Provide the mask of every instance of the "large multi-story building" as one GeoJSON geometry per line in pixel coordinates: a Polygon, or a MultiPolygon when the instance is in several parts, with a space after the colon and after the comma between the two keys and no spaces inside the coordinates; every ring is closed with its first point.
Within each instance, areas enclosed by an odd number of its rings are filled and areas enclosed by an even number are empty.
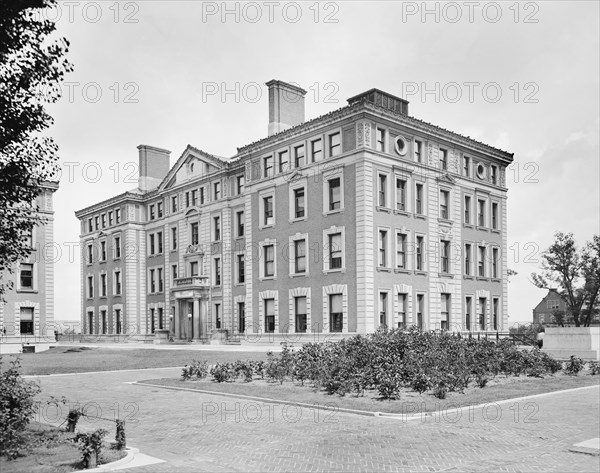
{"type": "Polygon", "coordinates": [[[53,194],[58,188],[58,182],[43,182],[35,203],[43,223],[34,227],[29,237],[29,243],[32,249],[31,254],[17,264],[12,273],[6,271],[2,278],[4,283],[11,281],[13,286],[4,293],[5,302],[0,302],[0,353],[17,353],[25,350],[42,351],[55,343],[54,302],[54,261],[56,257],[53,230],[53,194]]]}
{"type": "Polygon", "coordinates": [[[232,158],[221,158],[189,145],[171,168],[168,150],[139,145],[139,188],[75,212],[81,223],[82,320],[85,333],[99,334],[132,333],[150,334],[158,329],[168,329],[174,339],[202,339],[221,329],[233,333],[259,334],[348,333],[369,333],[384,325],[390,327],[418,326],[424,329],[477,330],[507,329],[506,202],[505,170],[514,155],[407,115],[409,102],[375,88],[349,99],[347,106],[312,120],[304,121],[304,89],[276,80],[269,82],[269,137],[241,147],[232,158]]]}

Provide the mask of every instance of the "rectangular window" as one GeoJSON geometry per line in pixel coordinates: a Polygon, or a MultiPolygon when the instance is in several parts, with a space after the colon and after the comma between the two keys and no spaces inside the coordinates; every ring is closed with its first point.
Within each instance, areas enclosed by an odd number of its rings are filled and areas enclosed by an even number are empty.
{"type": "Polygon", "coordinates": [[[387,316],[387,302],[388,296],[387,292],[381,292],[379,300],[379,323],[380,327],[388,327],[387,316]]]}
{"type": "Polygon", "coordinates": [[[422,161],[422,152],[421,154],[422,148],[422,142],[417,140],[415,140],[414,145],[414,149],[415,161],[419,163],[423,162],[422,161]]]}
{"type": "Polygon", "coordinates": [[[191,244],[194,245],[198,245],[199,243],[199,223],[195,222],[191,224],[191,244]]]}
{"type": "Polygon", "coordinates": [[[107,278],[106,274],[102,274],[100,275],[101,281],[101,292],[100,296],[102,297],[106,297],[107,295],[107,278]]]}
{"type": "Polygon", "coordinates": [[[149,253],[150,255],[154,255],[155,253],[155,236],[154,234],[150,234],[149,237],[149,253]]]}
{"type": "Polygon", "coordinates": [[[163,252],[163,234],[162,232],[158,232],[157,234],[157,238],[158,254],[162,254],[163,252]]]}
{"type": "Polygon", "coordinates": [[[241,254],[237,255],[237,276],[238,274],[237,282],[242,285],[245,281],[245,256],[244,254],[241,254]]]}
{"type": "Polygon", "coordinates": [[[499,263],[498,258],[499,255],[498,248],[492,248],[492,278],[498,278],[499,271],[498,270],[499,265],[497,264],[499,263]]]}
{"type": "Polygon", "coordinates": [[[294,190],[294,218],[303,218],[305,215],[305,188],[299,188],[294,190]]]}
{"type": "Polygon", "coordinates": [[[423,214],[423,185],[421,184],[416,184],[415,201],[415,213],[421,215],[423,214]]]}
{"type": "Polygon", "coordinates": [[[278,153],[278,171],[279,173],[283,173],[287,171],[288,170],[289,160],[289,156],[288,150],[285,150],[278,153]]]}
{"type": "Polygon", "coordinates": [[[275,330],[275,312],[274,299],[264,299],[265,328],[265,333],[273,333],[275,330]]]}
{"type": "Polygon", "coordinates": [[[463,158],[463,172],[465,177],[470,177],[471,173],[470,168],[470,158],[465,156],[463,158]]]}
{"type": "Polygon", "coordinates": [[[150,269],[149,272],[150,292],[151,293],[155,293],[156,291],[155,272],[155,270],[154,269],[150,269]]]}
{"type": "Polygon", "coordinates": [[[266,245],[263,247],[264,253],[264,277],[273,277],[275,273],[275,256],[274,245],[266,245]]]}
{"type": "Polygon", "coordinates": [[[114,237],[114,257],[117,259],[121,257],[121,239],[119,236],[115,236],[117,237],[114,237]]]}
{"type": "Polygon", "coordinates": [[[417,327],[422,330],[423,328],[424,305],[424,295],[422,294],[417,294],[417,327]]]}
{"type": "Polygon", "coordinates": [[[92,245],[88,245],[87,248],[87,262],[88,264],[92,264],[93,262],[93,247],[92,245]]]}
{"type": "Polygon", "coordinates": [[[99,230],[99,216],[95,216],[95,229],[96,231],[99,230]]]}
{"type": "Polygon", "coordinates": [[[107,334],[108,328],[107,318],[107,314],[106,310],[101,310],[100,312],[101,316],[102,330],[102,334],[107,334]]]}
{"type": "Polygon", "coordinates": [[[315,140],[311,141],[311,156],[312,162],[315,162],[321,160],[323,156],[322,155],[322,141],[320,138],[315,140]]]}
{"type": "Polygon", "coordinates": [[[190,196],[189,192],[186,192],[185,194],[186,208],[190,206],[190,196]]]}
{"type": "Polygon", "coordinates": [[[200,203],[202,206],[205,202],[205,191],[204,187],[203,187],[199,189],[200,203]]]}
{"type": "Polygon", "coordinates": [[[378,205],[381,207],[387,207],[387,176],[380,173],[378,181],[378,205]]]}
{"type": "Polygon", "coordinates": [[[245,331],[245,303],[243,302],[238,302],[237,306],[238,308],[238,333],[244,333],[245,331]]]}
{"type": "Polygon", "coordinates": [[[496,202],[492,202],[491,209],[491,223],[492,229],[497,230],[498,228],[498,205],[496,202]]]}
{"type": "Polygon", "coordinates": [[[379,267],[387,267],[387,234],[388,234],[387,230],[379,230],[379,267]]]}
{"type": "Polygon", "coordinates": [[[214,283],[217,287],[221,285],[221,269],[220,258],[215,258],[214,261],[214,270],[215,272],[214,283]]]}
{"type": "Polygon", "coordinates": [[[330,134],[329,137],[329,157],[333,157],[338,155],[341,154],[341,136],[340,132],[335,132],[337,133],[330,134]]]}
{"type": "Polygon", "coordinates": [[[190,276],[195,277],[193,276],[198,276],[199,272],[198,274],[199,265],[198,262],[194,261],[195,262],[190,262],[190,276]]]}
{"type": "Polygon", "coordinates": [[[343,332],[343,294],[329,294],[330,324],[330,332],[343,332]]]}
{"type": "Polygon", "coordinates": [[[214,195],[214,199],[215,201],[220,199],[221,195],[221,183],[219,182],[215,182],[213,185],[214,195]]]}
{"type": "Polygon", "coordinates": [[[470,224],[471,222],[471,197],[466,195],[464,197],[464,223],[466,224],[470,224]]]}
{"type": "Polygon", "coordinates": [[[88,218],[88,232],[92,232],[93,230],[93,220],[92,218],[88,218]]]}
{"type": "Polygon", "coordinates": [[[156,309],[152,308],[150,310],[150,322],[151,326],[150,329],[151,333],[154,333],[155,331],[155,310],[156,309]]]}
{"type": "Polygon", "coordinates": [[[441,319],[440,330],[449,330],[450,326],[450,319],[451,295],[447,293],[441,293],[441,319]]]}
{"type": "Polygon", "coordinates": [[[485,330],[486,328],[486,306],[487,302],[486,298],[479,298],[479,329],[481,330],[485,330]]]}
{"type": "Polygon", "coordinates": [[[113,225],[113,213],[114,212],[110,211],[108,213],[108,225],[111,226],[113,225]]]}
{"type": "Polygon", "coordinates": [[[492,184],[497,185],[498,183],[498,170],[497,166],[492,165],[491,168],[491,180],[492,184]]]}
{"type": "Polygon", "coordinates": [[[216,304],[214,305],[215,313],[215,327],[218,329],[222,328],[221,327],[221,306],[220,304],[216,304]]]}
{"type": "Polygon", "coordinates": [[[106,245],[106,241],[101,241],[101,256],[100,254],[101,259],[99,260],[103,261],[106,261],[107,257],[106,245]]]}
{"type": "Polygon", "coordinates": [[[121,210],[119,209],[115,209],[115,223],[118,224],[121,222],[121,210]]]}
{"type": "Polygon", "coordinates": [[[243,175],[239,175],[236,179],[236,187],[237,195],[242,195],[244,191],[245,183],[245,176],[243,175]]]}
{"type": "Polygon", "coordinates": [[[149,218],[150,220],[154,220],[155,218],[155,207],[154,205],[150,205],[149,208],[149,218]]]}
{"type": "Polygon", "coordinates": [[[478,271],[478,276],[481,277],[485,277],[485,267],[486,249],[484,246],[480,246],[479,249],[478,271]]]}
{"type": "Polygon", "coordinates": [[[407,269],[406,260],[406,247],[407,235],[402,233],[398,233],[397,236],[396,252],[397,250],[396,264],[397,268],[402,269],[407,269]]]}
{"type": "Polygon", "coordinates": [[[307,325],[307,298],[304,296],[295,297],[294,303],[295,311],[295,331],[298,333],[305,333],[307,325]]]}
{"type": "Polygon", "coordinates": [[[377,127],[376,134],[376,151],[386,152],[385,145],[386,132],[384,129],[378,128],[377,127]]]}
{"type": "Polygon", "coordinates": [[[263,177],[269,177],[273,175],[273,156],[268,156],[263,158],[263,177]]]}
{"type": "Polygon", "coordinates": [[[444,219],[448,219],[449,217],[449,191],[444,190],[440,190],[440,217],[444,219]]]}
{"type": "Polygon", "coordinates": [[[244,229],[245,231],[244,224],[245,226],[244,212],[239,210],[236,214],[236,218],[237,222],[236,221],[237,232],[237,236],[240,237],[244,236],[244,229]]]}
{"type": "Polygon", "coordinates": [[[176,196],[172,196],[171,201],[171,211],[172,213],[176,213],[178,210],[178,197],[176,196]]]}
{"type": "Polygon", "coordinates": [[[115,295],[121,295],[121,275],[120,271],[115,271],[114,275],[115,289],[115,295]]]}
{"type": "Polygon", "coordinates": [[[398,303],[397,324],[397,328],[405,329],[407,325],[406,315],[407,299],[407,294],[403,293],[398,293],[398,303]]]}
{"type": "Polygon", "coordinates": [[[441,240],[440,244],[441,246],[441,273],[450,273],[450,242],[446,240],[441,240]]]}
{"type": "Polygon", "coordinates": [[[197,206],[198,204],[198,191],[195,189],[191,191],[191,205],[193,206],[197,206]]]}
{"type": "Polygon", "coordinates": [[[158,327],[161,331],[164,327],[164,319],[163,308],[159,307],[158,310],[158,327]]]}
{"type": "Polygon", "coordinates": [[[122,332],[122,325],[121,310],[119,309],[115,309],[115,316],[116,330],[116,334],[121,334],[122,332]]]}
{"type": "Polygon", "coordinates": [[[87,280],[88,282],[88,298],[93,298],[94,296],[94,287],[93,276],[88,276],[87,280]]]}
{"type": "Polygon", "coordinates": [[[306,240],[302,239],[303,240],[298,240],[294,241],[294,269],[297,274],[306,272],[306,240]]]}
{"type": "Polygon", "coordinates": [[[396,179],[396,209],[400,211],[406,211],[406,180],[400,179],[396,179]]]}
{"type": "Polygon", "coordinates": [[[164,287],[163,270],[162,268],[158,268],[157,270],[158,286],[158,292],[162,292],[164,291],[164,287]]]}
{"type": "Polygon", "coordinates": [[[478,200],[478,226],[483,227],[485,226],[485,200],[478,200]]]}
{"type": "Polygon", "coordinates": [[[263,198],[263,212],[264,210],[263,223],[265,225],[271,225],[274,223],[273,202],[273,196],[268,196],[263,198]]]}
{"type": "Polygon", "coordinates": [[[448,151],[445,149],[441,149],[440,147],[440,169],[446,171],[447,171],[448,167],[448,151]]]}
{"type": "Polygon", "coordinates": [[[465,263],[464,272],[467,276],[471,275],[472,255],[472,245],[470,244],[465,244],[465,263]]]}
{"type": "Polygon", "coordinates": [[[27,263],[20,263],[20,289],[26,289],[33,290],[33,264],[27,263]]]}
{"type": "Polygon", "coordinates": [[[221,217],[217,216],[213,218],[214,237],[214,241],[220,241],[221,239],[221,235],[220,218],[221,217]]]}
{"type": "Polygon", "coordinates": [[[304,166],[305,162],[305,154],[304,145],[300,145],[295,147],[294,148],[294,156],[295,166],[296,168],[304,166]]]}
{"type": "Polygon", "coordinates": [[[341,269],[343,265],[342,262],[342,237],[341,233],[335,233],[329,235],[329,269],[341,269]]]}
{"type": "Polygon", "coordinates": [[[105,228],[106,226],[106,214],[102,214],[101,216],[102,228],[105,228]]]}
{"type": "Polygon", "coordinates": [[[171,248],[173,251],[177,249],[178,244],[177,231],[177,227],[172,227],[171,230],[171,248]]]}
{"type": "Polygon", "coordinates": [[[465,326],[466,330],[471,331],[472,329],[471,313],[472,309],[472,297],[466,297],[465,302],[465,326]]]}
{"type": "Polygon", "coordinates": [[[177,266],[176,264],[171,266],[171,271],[172,285],[175,285],[175,281],[178,277],[178,264],[177,266]]]}
{"type": "Polygon", "coordinates": [[[424,269],[424,263],[423,259],[424,251],[424,238],[421,236],[417,236],[416,241],[416,270],[421,271],[425,270],[424,269]]]}
{"type": "Polygon", "coordinates": [[[499,299],[497,298],[493,298],[492,307],[492,320],[493,330],[498,330],[499,307],[499,299]]]}
{"type": "Polygon", "coordinates": [[[157,217],[160,218],[163,216],[163,202],[158,202],[157,205],[157,217]]]}
{"type": "Polygon", "coordinates": [[[339,177],[328,180],[329,194],[329,205],[328,207],[330,211],[337,210],[341,208],[341,179],[339,177]]]}

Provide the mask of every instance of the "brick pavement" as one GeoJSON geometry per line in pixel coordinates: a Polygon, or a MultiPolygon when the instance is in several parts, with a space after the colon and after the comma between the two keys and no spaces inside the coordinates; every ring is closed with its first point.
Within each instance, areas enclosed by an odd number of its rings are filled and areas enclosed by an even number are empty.
{"type": "MultiPolygon", "coordinates": [[[[44,395],[65,396],[71,401],[93,402],[87,406],[90,412],[101,410],[104,417],[113,418],[119,408],[120,416],[129,415],[126,430],[128,443],[139,448],[142,453],[163,459],[166,463],[126,470],[135,473],[171,471],[182,472],[236,472],[339,471],[343,472],[392,471],[542,472],[557,471],[597,472],[600,468],[600,457],[567,451],[573,444],[598,436],[600,429],[600,389],[596,387],[568,393],[560,393],[511,404],[491,405],[485,410],[461,411],[460,420],[455,412],[410,421],[360,416],[335,412],[266,404],[191,392],[169,390],[126,383],[137,380],[180,375],[180,369],[120,373],[99,373],[71,376],[39,377],[44,395]]],[[[79,426],[84,429],[108,426],[83,420],[79,426]]],[[[334,396],[324,400],[335,402],[334,396]]]]}

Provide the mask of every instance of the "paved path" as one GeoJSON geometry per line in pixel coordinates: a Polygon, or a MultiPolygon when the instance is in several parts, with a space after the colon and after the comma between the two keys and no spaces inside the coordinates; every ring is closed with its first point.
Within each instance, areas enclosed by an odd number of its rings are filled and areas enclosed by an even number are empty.
{"type": "MultiPolygon", "coordinates": [[[[97,412],[106,418],[128,416],[126,430],[128,443],[140,449],[142,453],[163,459],[166,463],[126,470],[132,473],[171,471],[182,472],[204,472],[375,471],[379,472],[398,471],[536,472],[557,471],[597,472],[600,468],[600,457],[567,451],[573,444],[599,436],[600,426],[599,415],[600,389],[596,387],[538,397],[512,404],[492,405],[485,410],[463,411],[459,417],[451,413],[410,421],[358,416],[322,410],[314,410],[244,401],[210,395],[126,384],[135,380],[179,376],[180,369],[162,369],[139,372],[99,373],[71,376],[39,377],[44,395],[64,396],[87,405],[88,414],[97,412]]],[[[112,423],[81,420],[79,427],[85,429],[103,427],[115,431],[112,423]]],[[[50,408],[46,411],[46,420],[55,420],[56,411],[50,408]]]]}

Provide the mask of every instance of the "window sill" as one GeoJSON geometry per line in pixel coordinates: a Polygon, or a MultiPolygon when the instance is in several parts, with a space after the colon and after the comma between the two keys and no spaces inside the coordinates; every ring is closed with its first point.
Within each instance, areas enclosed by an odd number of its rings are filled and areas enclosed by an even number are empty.
{"type": "Polygon", "coordinates": [[[415,270],[414,273],[414,275],[427,276],[427,272],[425,271],[419,270],[415,270]]]}
{"type": "Polygon", "coordinates": [[[396,268],[394,271],[394,273],[399,274],[411,274],[411,271],[407,269],[401,268],[396,268]]]}
{"type": "Polygon", "coordinates": [[[114,257],[113,260],[114,261],[119,261],[121,260],[121,256],[116,256],[118,257],[114,257]]]}
{"type": "Polygon", "coordinates": [[[233,284],[235,285],[233,286],[237,287],[241,287],[245,286],[245,282],[237,282],[233,284]]]}
{"type": "Polygon", "coordinates": [[[489,281],[489,278],[480,276],[479,275],[476,279],[478,280],[476,281],[489,281]]]}
{"type": "Polygon", "coordinates": [[[425,215],[421,214],[414,213],[414,217],[418,219],[427,220],[427,217],[425,215]]]}
{"type": "Polygon", "coordinates": [[[438,223],[444,223],[450,225],[452,225],[454,222],[448,218],[438,217],[438,223]]]}
{"type": "Polygon", "coordinates": [[[468,223],[464,223],[463,226],[465,228],[473,229],[475,227],[472,224],[468,223]]]}
{"type": "Polygon", "coordinates": [[[289,276],[291,278],[308,277],[310,276],[310,273],[308,272],[304,272],[306,273],[290,273],[289,276]]]}
{"type": "Polygon", "coordinates": [[[375,269],[379,272],[384,272],[391,273],[393,271],[392,268],[387,267],[383,267],[379,266],[375,269]]]}
{"type": "Polygon", "coordinates": [[[482,231],[489,232],[489,229],[485,227],[480,226],[476,226],[477,230],[482,231]]]}
{"type": "Polygon", "coordinates": [[[273,224],[261,225],[258,226],[259,230],[267,229],[272,228],[275,226],[275,223],[271,223],[273,224]]]}
{"type": "Polygon", "coordinates": [[[328,217],[326,216],[342,213],[344,213],[344,209],[337,209],[335,210],[324,211],[323,213],[323,216],[328,217]]]}
{"type": "Polygon", "coordinates": [[[240,240],[244,238],[244,235],[238,235],[234,238],[237,240],[240,240]]]}
{"type": "Polygon", "coordinates": [[[501,279],[497,278],[491,278],[492,283],[493,282],[500,283],[503,281],[501,279]]]}
{"type": "Polygon", "coordinates": [[[266,277],[259,277],[259,281],[276,281],[277,279],[277,277],[275,276],[268,276],[266,277]]]}
{"type": "Polygon", "coordinates": [[[463,279],[468,280],[475,280],[475,277],[470,275],[465,275],[464,274],[463,279]]]}
{"type": "Polygon", "coordinates": [[[381,212],[388,213],[392,213],[392,209],[387,207],[381,206],[376,206],[376,210],[381,212]]]}
{"type": "Polygon", "coordinates": [[[437,275],[441,278],[452,279],[454,279],[454,275],[449,273],[440,273],[437,275]]]}
{"type": "Polygon", "coordinates": [[[302,216],[304,217],[291,218],[287,221],[291,224],[302,221],[306,221],[307,220],[307,216],[302,216]]]}
{"type": "Polygon", "coordinates": [[[502,232],[498,229],[491,229],[491,232],[496,234],[500,234],[502,232]]]}
{"type": "Polygon", "coordinates": [[[323,270],[323,274],[328,275],[326,274],[339,273],[345,273],[346,271],[345,267],[343,268],[327,269],[323,270]]]}
{"type": "Polygon", "coordinates": [[[32,288],[20,288],[16,290],[16,292],[21,293],[38,293],[39,291],[32,288]]]}
{"type": "Polygon", "coordinates": [[[401,215],[406,217],[410,217],[410,213],[408,211],[395,209],[393,212],[396,215],[401,215]]]}

